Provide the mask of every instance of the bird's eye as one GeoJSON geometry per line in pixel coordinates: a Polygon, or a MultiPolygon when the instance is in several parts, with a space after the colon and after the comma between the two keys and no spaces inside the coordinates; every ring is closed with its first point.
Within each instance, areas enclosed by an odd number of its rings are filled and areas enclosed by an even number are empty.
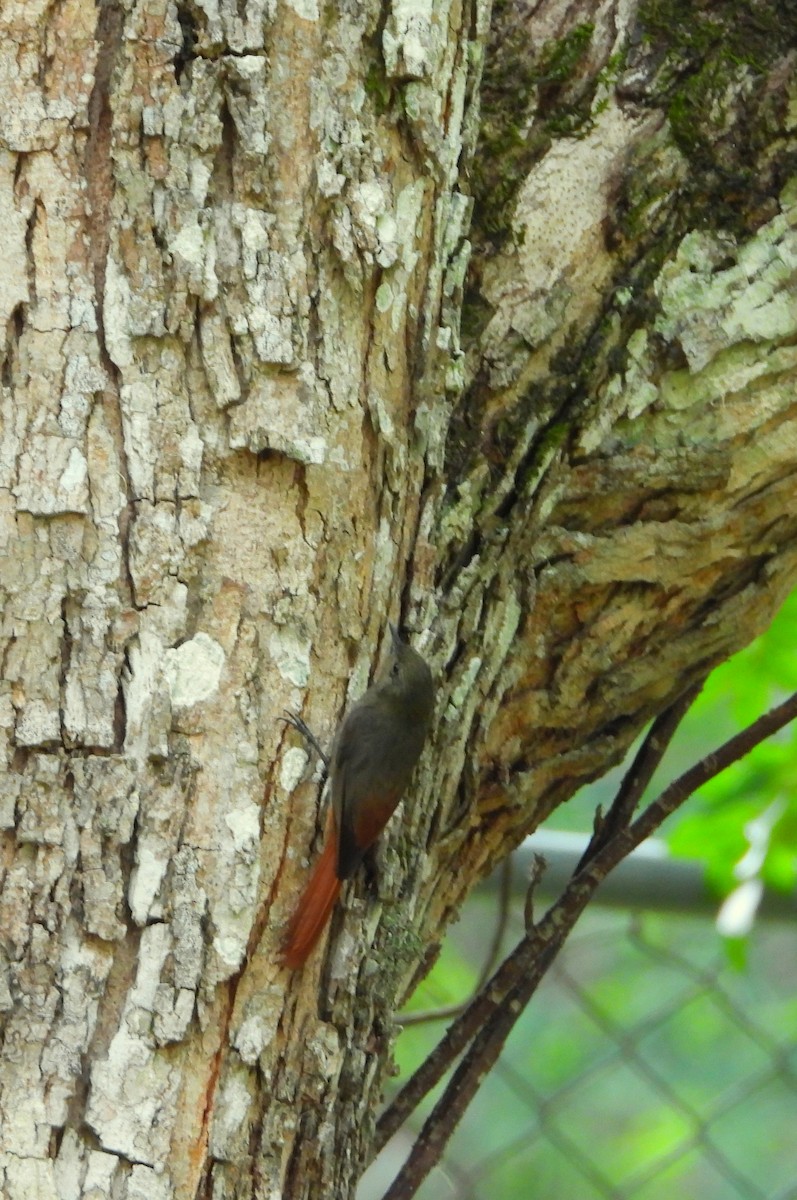
{"type": "Polygon", "coordinates": [[[400,670],[398,661],[397,660],[393,662],[390,673],[392,678],[397,678],[400,670]]]}

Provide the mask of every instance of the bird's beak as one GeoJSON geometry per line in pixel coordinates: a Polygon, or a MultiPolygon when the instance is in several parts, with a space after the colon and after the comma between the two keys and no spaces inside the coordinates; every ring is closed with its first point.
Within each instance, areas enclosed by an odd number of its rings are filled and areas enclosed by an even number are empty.
{"type": "Polygon", "coordinates": [[[396,650],[402,643],[397,627],[391,622],[389,622],[389,628],[391,635],[394,650],[396,650]]]}

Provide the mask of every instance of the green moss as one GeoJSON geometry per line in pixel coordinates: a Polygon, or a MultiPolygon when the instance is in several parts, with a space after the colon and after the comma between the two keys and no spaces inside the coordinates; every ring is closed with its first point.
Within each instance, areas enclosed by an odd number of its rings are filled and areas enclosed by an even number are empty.
{"type": "MultiPolygon", "coordinates": [[[[648,97],[667,113],[671,140],[689,164],[681,195],[690,203],[690,222],[746,232],[761,221],[761,207],[779,185],[768,169],[762,174],[761,158],[783,127],[783,90],[768,88],[767,73],[772,65],[793,50],[797,28],[797,1],[771,0],[754,4],[737,0],[700,8],[684,0],[643,0],[639,14],[644,46],[656,56],[657,64],[648,97]]],[[[789,174],[793,168],[793,152],[790,163],[780,159],[789,174]]]]}
{"type": "Polygon", "coordinates": [[[777,180],[769,170],[762,178],[759,167],[762,152],[783,122],[783,89],[766,89],[767,71],[794,46],[797,27],[797,0],[721,0],[709,6],[696,6],[689,0],[642,0],[637,25],[630,38],[631,50],[615,53],[598,73],[592,72],[594,28],[590,21],[579,24],[561,38],[544,44],[535,54],[530,42],[533,32],[519,7],[510,0],[496,0],[482,86],[482,128],[472,171],[475,233],[496,248],[509,236],[518,190],[555,137],[585,137],[609,101],[610,90],[629,64],[642,83],[631,83],[632,99],[667,112],[670,142],[689,164],[685,179],[647,174],[648,193],[622,205],[619,217],[628,221],[625,233],[632,237],[645,229],[651,210],[675,188],[705,212],[705,221],[738,229],[768,216],[758,211],[794,168],[793,160],[777,180]]]}
{"type": "Polygon", "coordinates": [[[544,462],[550,453],[560,447],[567,439],[571,432],[570,422],[562,421],[553,423],[545,429],[535,448],[535,456],[538,463],[544,462]]]}
{"type": "Polygon", "coordinates": [[[579,24],[561,38],[544,44],[536,56],[530,49],[528,26],[503,22],[508,5],[494,5],[494,35],[487,56],[482,89],[483,122],[472,170],[472,183],[475,200],[474,226],[496,242],[508,236],[517,191],[535,161],[542,156],[555,136],[582,136],[594,122],[593,102],[596,89],[604,82],[604,73],[590,77],[586,69],[595,28],[590,22],[579,24]]]}
{"type": "Polygon", "coordinates": [[[616,268],[603,311],[589,329],[573,327],[551,364],[551,379],[540,382],[505,414],[498,385],[493,385],[486,370],[476,378],[454,419],[447,449],[452,479],[462,478],[479,461],[497,476],[527,432],[530,412],[541,427],[517,472],[515,493],[520,495],[559,429],[577,430],[581,417],[603,401],[605,384],[629,369],[628,340],[636,329],[652,328],[661,304],[654,284],[689,230],[725,230],[741,243],[775,214],[785,181],[797,173],[797,147],[785,78],[787,56],[797,43],[797,0],[719,0],[699,7],[686,0],[641,0],[637,28],[630,31],[628,51],[614,56],[595,76],[592,26],[581,25],[566,38],[530,53],[528,24],[513,26],[508,15],[522,7],[499,2],[493,7],[498,19],[485,70],[482,131],[473,176],[476,205],[474,221],[475,246],[463,317],[464,342],[476,340],[492,312],[479,293],[483,259],[510,234],[518,190],[555,136],[584,136],[616,83],[619,100],[635,111],[663,112],[669,118],[639,141],[618,170],[602,231],[616,268]],[[502,415],[491,420],[485,414],[500,410],[502,415]]]}
{"type": "Polygon", "coordinates": [[[591,23],[584,23],[577,26],[568,34],[559,40],[544,44],[538,67],[534,73],[539,84],[563,84],[567,82],[582,63],[590,46],[595,26],[591,23]]]}
{"type": "Polygon", "coordinates": [[[377,116],[383,115],[390,107],[393,100],[394,92],[390,82],[386,77],[384,65],[381,59],[374,61],[365,76],[364,85],[366,94],[372,99],[377,116]]]}
{"type": "MultiPolygon", "coordinates": [[[[606,237],[617,264],[614,292],[622,290],[633,299],[616,312],[623,331],[618,340],[622,347],[628,330],[650,323],[659,305],[652,284],[689,230],[722,230],[742,242],[777,212],[777,197],[785,181],[797,168],[797,142],[788,132],[786,87],[772,87],[771,68],[789,53],[797,31],[797,3],[772,0],[752,5],[731,0],[699,8],[680,0],[643,0],[639,15],[641,36],[635,38],[630,75],[635,81],[635,99],[666,112],[668,120],[657,135],[641,143],[629,159],[613,205],[606,237]]],[[[615,354],[611,365],[616,372],[620,366],[615,354]]]]}
{"type": "Polygon", "coordinates": [[[716,56],[718,50],[723,59],[735,66],[746,64],[761,72],[774,61],[794,36],[797,6],[790,0],[751,4],[748,0],[732,0],[710,6],[697,6],[690,0],[643,0],[639,12],[640,27],[647,42],[676,55],[672,63],[677,75],[690,62],[716,56]]]}

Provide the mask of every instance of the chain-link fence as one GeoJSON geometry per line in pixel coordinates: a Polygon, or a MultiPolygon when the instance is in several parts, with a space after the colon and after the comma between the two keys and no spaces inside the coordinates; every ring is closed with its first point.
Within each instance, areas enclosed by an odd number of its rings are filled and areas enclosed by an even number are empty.
{"type": "MultiPolygon", "coordinates": [[[[751,937],[743,970],[731,965],[708,910],[699,914],[594,906],[580,922],[449,1145],[444,1160],[419,1193],[421,1200],[664,1200],[683,1197],[705,1200],[797,1200],[797,931],[792,917],[762,920],[751,937]]],[[[466,908],[440,973],[431,977],[419,1002],[426,1006],[451,1002],[449,987],[466,989],[482,946],[489,941],[495,898],[481,894],[466,908]]],[[[420,1123],[396,1138],[364,1180],[360,1200],[376,1200],[393,1177],[420,1123]]],[[[442,1032],[440,1023],[408,1027],[398,1045],[403,1079],[442,1032]]],[[[520,929],[516,926],[506,940],[511,946],[520,929]]]]}

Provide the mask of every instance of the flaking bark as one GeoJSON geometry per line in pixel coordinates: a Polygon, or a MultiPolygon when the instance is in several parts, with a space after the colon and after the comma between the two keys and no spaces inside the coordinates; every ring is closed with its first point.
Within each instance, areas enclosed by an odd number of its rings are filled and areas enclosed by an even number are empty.
{"type": "Polygon", "coordinates": [[[66,3],[4,5],[1,17],[0,215],[3,221],[0,530],[2,588],[0,994],[3,1034],[0,1189],[6,1198],[349,1197],[369,1153],[374,1113],[390,1061],[393,1009],[425,968],[468,889],[555,806],[619,759],[647,720],[765,626],[797,575],[795,370],[797,226],[790,18],[727,52],[721,33],[742,28],[736,4],[669,18],[662,4],[496,6],[491,34],[485,0],[318,6],[312,1],[66,3]],[[275,960],[283,927],[319,842],[318,782],[279,714],[299,710],[326,744],[346,703],[365,690],[388,618],[403,619],[437,672],[437,724],[412,791],[379,850],[379,900],[354,883],[333,923],[331,948],[291,981],[275,960]]]}

